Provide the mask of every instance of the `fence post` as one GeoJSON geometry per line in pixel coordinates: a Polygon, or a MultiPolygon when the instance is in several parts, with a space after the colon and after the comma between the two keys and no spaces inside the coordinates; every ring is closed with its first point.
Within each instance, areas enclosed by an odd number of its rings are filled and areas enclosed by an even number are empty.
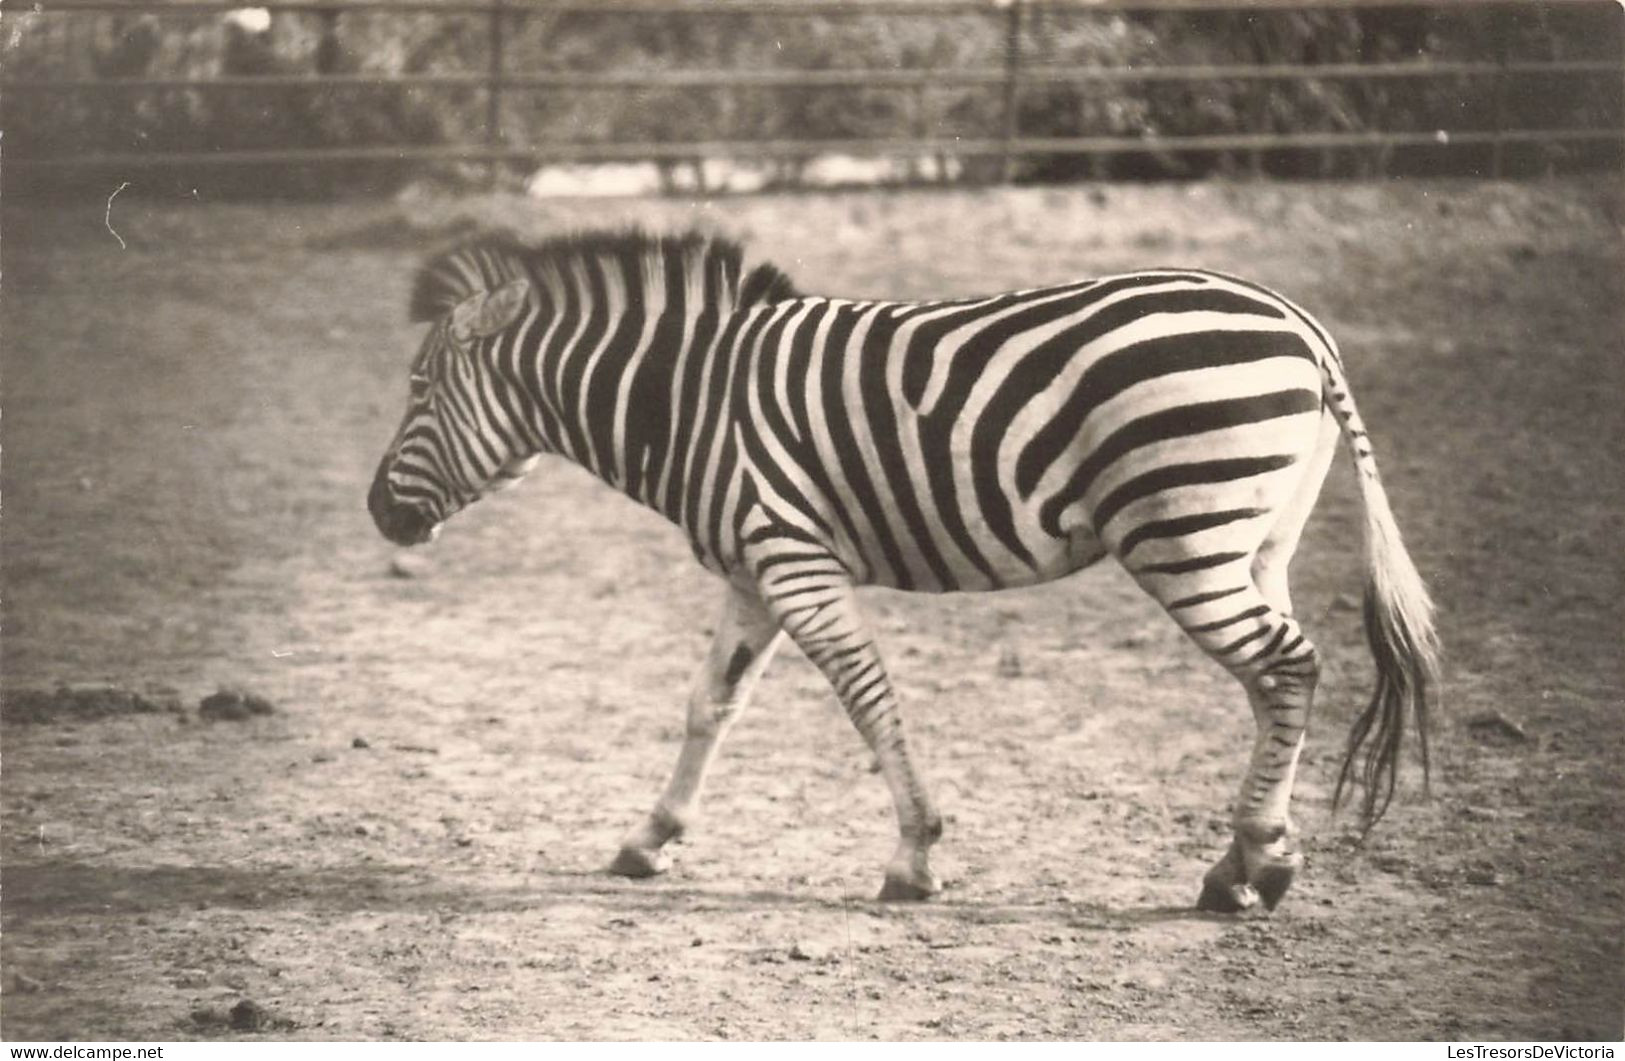
{"type": "MultiPolygon", "coordinates": [[[[915,84],[909,88],[907,93],[910,135],[920,141],[927,139],[930,134],[925,115],[926,109],[924,95],[925,91],[922,84],[915,84]]],[[[922,178],[925,164],[921,153],[912,155],[909,161],[911,179],[918,180],[922,178]]],[[[939,175],[943,169],[940,152],[937,158],[939,175]]]]}
{"type": "Polygon", "coordinates": [[[498,153],[501,147],[501,81],[504,66],[502,37],[503,23],[503,0],[493,0],[489,13],[486,133],[486,146],[489,152],[488,165],[488,178],[490,190],[498,190],[501,173],[501,162],[498,153]]]}
{"type": "Polygon", "coordinates": [[[315,73],[324,76],[342,72],[342,46],[338,40],[339,9],[335,7],[326,7],[318,10],[317,14],[321,24],[320,37],[314,56],[315,73]]]}
{"type": "Polygon", "coordinates": [[[1003,84],[1000,166],[1000,180],[1007,184],[1013,181],[1015,174],[1015,160],[1012,155],[1011,145],[1018,131],[1020,98],[1019,83],[1022,63],[1021,40],[1021,27],[1023,0],[995,0],[996,4],[1006,8],[1005,78],[1003,84]]]}
{"type": "Polygon", "coordinates": [[[1498,179],[1502,176],[1504,161],[1505,94],[1507,74],[1506,68],[1509,60],[1509,39],[1515,28],[1510,13],[1495,9],[1493,13],[1493,24],[1496,28],[1495,57],[1496,70],[1493,76],[1492,97],[1492,136],[1490,172],[1492,179],[1498,179]]]}

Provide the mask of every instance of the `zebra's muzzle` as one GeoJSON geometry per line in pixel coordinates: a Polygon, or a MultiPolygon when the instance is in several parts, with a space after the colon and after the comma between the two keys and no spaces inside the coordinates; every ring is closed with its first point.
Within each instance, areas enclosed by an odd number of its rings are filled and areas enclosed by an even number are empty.
{"type": "Polygon", "coordinates": [[[376,526],[384,537],[397,545],[410,546],[422,544],[434,539],[440,524],[417,506],[402,502],[396,498],[381,466],[375,477],[368,494],[368,508],[376,526]]]}

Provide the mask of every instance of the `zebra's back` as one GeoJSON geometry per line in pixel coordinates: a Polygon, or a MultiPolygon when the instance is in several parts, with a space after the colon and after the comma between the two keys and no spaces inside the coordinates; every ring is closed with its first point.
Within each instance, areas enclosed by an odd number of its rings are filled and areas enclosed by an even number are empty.
{"type": "Polygon", "coordinates": [[[1314,449],[1321,403],[1322,359],[1332,356],[1320,331],[1290,304],[1263,289],[1212,273],[1163,269],[975,299],[922,303],[864,302],[803,298],[758,308],[737,335],[742,371],[732,402],[747,477],[769,517],[824,541],[861,583],[931,591],[992,589],[1057,579],[1112,552],[1152,565],[1172,547],[1182,560],[1202,534],[1263,540],[1271,512],[1297,487],[1300,460],[1314,449]]]}

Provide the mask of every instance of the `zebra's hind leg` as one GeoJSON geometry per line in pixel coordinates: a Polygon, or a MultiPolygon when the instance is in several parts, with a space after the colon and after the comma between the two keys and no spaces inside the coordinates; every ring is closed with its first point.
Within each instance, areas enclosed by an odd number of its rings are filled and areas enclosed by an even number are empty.
{"type": "Polygon", "coordinates": [[[1233,840],[1227,852],[1205,876],[1197,906],[1204,911],[1237,912],[1260,902],[1272,910],[1289,888],[1303,862],[1289,808],[1296,770],[1304,739],[1320,669],[1316,650],[1287,609],[1284,600],[1271,600],[1259,583],[1284,589],[1284,580],[1233,564],[1210,573],[1195,588],[1188,581],[1178,586],[1180,596],[1172,596],[1175,586],[1147,586],[1193,640],[1242,684],[1252,708],[1257,731],[1252,752],[1232,813],[1233,840]]]}
{"type": "Polygon", "coordinates": [[[690,694],[687,706],[686,731],[678,762],[664,792],[647,819],[628,835],[609,872],[638,879],[662,873],[670,864],[662,846],[681,835],[691,823],[708,768],[729,727],[746,704],[754,685],[769,663],[780,639],[780,629],[753,590],[730,584],[722,613],[705,663],[690,694]]]}
{"type": "Polygon", "coordinates": [[[1286,571],[1339,443],[1336,419],[1322,414],[1315,438],[1297,476],[1280,478],[1261,491],[1228,498],[1209,497],[1209,511],[1218,514],[1255,512],[1269,521],[1266,531],[1253,538],[1260,526],[1241,519],[1170,537],[1140,535],[1147,550],[1125,564],[1141,585],[1209,656],[1231,673],[1246,691],[1256,725],[1255,742],[1232,814],[1233,841],[1223,858],[1205,875],[1197,906],[1203,910],[1235,912],[1260,903],[1272,910],[1287,891],[1304,863],[1289,811],[1294,781],[1320,670],[1317,652],[1293,617],[1286,571]]]}
{"type": "Polygon", "coordinates": [[[1261,900],[1266,908],[1274,910],[1304,864],[1289,806],[1319,671],[1317,652],[1289,617],[1274,612],[1275,622],[1266,638],[1273,647],[1264,660],[1236,675],[1246,689],[1257,727],[1254,745],[1232,816],[1233,840],[1225,856],[1205,875],[1198,903],[1199,909],[1228,912],[1244,909],[1261,900]]]}
{"type": "Polygon", "coordinates": [[[899,825],[899,844],[887,866],[880,900],[924,900],[941,891],[940,881],[929,865],[928,850],[942,835],[942,820],[915,766],[898,707],[897,697],[860,609],[851,580],[833,559],[808,556],[804,561],[776,564],[757,563],[763,598],[784,629],[829,681],[848,715],[876,757],[893,798],[899,825]]]}

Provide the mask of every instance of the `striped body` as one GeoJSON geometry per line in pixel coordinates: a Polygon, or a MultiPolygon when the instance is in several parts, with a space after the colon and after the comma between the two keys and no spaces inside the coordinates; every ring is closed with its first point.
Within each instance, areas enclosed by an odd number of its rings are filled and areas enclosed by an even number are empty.
{"type": "Polygon", "coordinates": [[[435,322],[414,367],[414,400],[375,480],[370,503],[381,531],[404,545],[426,540],[459,508],[520,478],[542,452],[564,455],[679,525],[703,565],[729,579],[731,598],[710,666],[691,700],[691,737],[667,795],[630,851],[649,859],[678,830],[723,725],[693,730],[696,704],[730,719],[783,631],[821,668],[879,758],[896,800],[905,838],[887,876],[895,895],[934,889],[923,855],[941,826],[907,754],[892,688],[852,594],[860,584],[930,592],[990,590],[1052,581],[1112,554],[1197,643],[1247,687],[1262,729],[1238,812],[1238,844],[1216,870],[1227,895],[1296,869],[1297,855],[1284,844],[1287,801],[1318,665],[1287,600],[1285,569],[1341,434],[1351,444],[1368,513],[1373,653],[1404,688],[1368,710],[1349,755],[1373,728],[1380,748],[1366,758],[1367,819],[1381,812],[1372,793],[1392,782],[1400,720],[1407,705],[1421,715],[1433,655],[1428,603],[1398,539],[1336,348],[1319,324],[1278,295],[1238,279],[1196,270],[1153,270],[985,297],[928,302],[853,301],[802,296],[771,266],[744,271],[738,249],[715,240],[596,236],[533,246],[489,237],[437,258],[418,277],[413,314],[435,322]]]}
{"type": "Polygon", "coordinates": [[[997,589],[1060,578],[1111,551],[1141,570],[1156,570],[1171,546],[1202,536],[1204,562],[1251,554],[1266,530],[1261,520],[1302,473],[1296,458],[1312,450],[1320,414],[1322,341],[1273,297],[1213,275],[1167,272],[1112,278],[985,299],[923,304],[853,303],[804,298],[754,310],[742,326],[743,391],[731,401],[748,485],[765,519],[781,521],[826,543],[860,583],[928,591],[997,589]]]}

